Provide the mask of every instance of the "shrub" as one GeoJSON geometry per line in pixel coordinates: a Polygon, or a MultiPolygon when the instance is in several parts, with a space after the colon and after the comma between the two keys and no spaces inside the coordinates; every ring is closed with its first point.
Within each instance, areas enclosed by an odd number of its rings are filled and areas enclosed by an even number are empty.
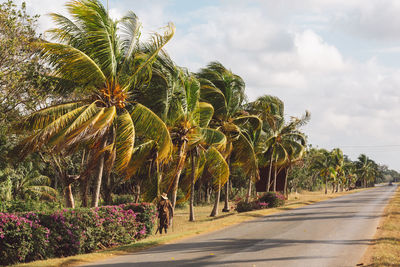
{"type": "Polygon", "coordinates": [[[285,196],[278,192],[267,192],[267,193],[260,197],[258,201],[261,202],[268,203],[268,206],[271,207],[276,207],[283,206],[285,202],[285,196]]]}
{"type": "Polygon", "coordinates": [[[0,213],[0,265],[7,265],[19,262],[42,259],[46,258],[46,250],[48,246],[48,239],[49,229],[40,225],[36,214],[30,214],[26,217],[33,219],[33,221],[28,219],[25,217],[7,213],[0,213]]]}
{"type": "Polygon", "coordinates": [[[254,206],[252,202],[248,203],[245,201],[242,200],[240,201],[236,204],[236,210],[239,212],[243,212],[250,211],[254,209],[254,206]]]}

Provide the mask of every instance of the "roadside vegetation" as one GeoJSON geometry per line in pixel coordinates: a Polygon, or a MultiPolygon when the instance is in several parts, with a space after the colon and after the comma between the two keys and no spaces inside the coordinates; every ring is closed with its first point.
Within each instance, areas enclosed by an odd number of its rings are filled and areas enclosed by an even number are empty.
{"type": "MultiPolygon", "coordinates": [[[[277,97],[266,94],[253,101],[247,101],[245,81],[221,62],[211,62],[196,72],[176,64],[163,47],[174,37],[175,27],[171,22],[159,33],[154,33],[149,40],[142,40],[140,19],[131,11],[118,20],[111,19],[107,10],[98,0],[78,0],[67,3],[68,16],[55,13],[51,15],[56,26],[43,36],[36,32],[37,16],[27,14],[24,3],[20,8],[11,0],[0,5],[0,214],[7,217],[17,212],[35,212],[47,214],[64,209],[86,208],[129,203],[156,202],[162,192],[168,193],[174,207],[189,206],[189,212],[185,219],[190,221],[205,220],[198,212],[200,207],[213,204],[208,216],[213,217],[219,216],[221,209],[218,204],[223,201],[223,212],[229,212],[240,206],[247,210],[262,210],[276,206],[272,196],[280,206],[290,194],[303,190],[315,191],[323,190],[326,195],[347,191],[360,187],[366,188],[383,181],[394,181],[400,178],[399,173],[375,162],[366,155],[360,155],[357,160],[350,160],[339,147],[330,151],[312,146],[302,128],[312,118],[308,110],[299,116],[286,117],[284,103],[277,97]]],[[[104,248],[97,244],[94,249],[104,248]]]]}

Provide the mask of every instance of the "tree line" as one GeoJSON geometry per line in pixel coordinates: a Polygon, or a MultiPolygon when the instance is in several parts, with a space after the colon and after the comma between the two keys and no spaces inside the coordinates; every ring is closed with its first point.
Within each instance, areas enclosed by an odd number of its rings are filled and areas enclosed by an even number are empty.
{"type": "Polygon", "coordinates": [[[219,62],[213,61],[196,73],[177,65],[163,48],[173,37],[176,27],[171,23],[164,27],[164,32],[153,34],[149,40],[141,40],[141,24],[135,13],[131,12],[117,20],[110,18],[107,10],[98,0],[77,0],[66,4],[69,15],[50,14],[57,27],[46,32],[46,38],[36,33],[37,16],[29,16],[23,4],[20,9],[10,0],[0,5],[0,107],[1,111],[0,144],[0,196],[1,200],[23,199],[58,200],[62,197],[66,207],[75,207],[77,202],[82,207],[113,203],[118,196],[126,194],[135,196],[135,201],[152,201],[165,191],[170,195],[173,206],[188,200],[190,207],[190,220],[194,220],[194,203],[215,201],[211,216],[218,215],[221,194],[224,200],[224,211],[230,211],[230,197],[241,194],[249,201],[255,190],[253,184],[260,180],[260,170],[266,170],[266,191],[277,191],[277,180],[280,173],[285,172],[285,193],[299,189],[315,190],[324,187],[326,193],[329,186],[334,191],[370,186],[379,179],[398,179],[398,173],[376,163],[363,154],[354,162],[348,159],[339,148],[329,151],[308,146],[306,135],[301,129],[310,119],[310,113],[306,110],[303,116],[287,118],[284,112],[284,104],[277,96],[265,95],[253,101],[247,101],[244,79],[219,62]]]}

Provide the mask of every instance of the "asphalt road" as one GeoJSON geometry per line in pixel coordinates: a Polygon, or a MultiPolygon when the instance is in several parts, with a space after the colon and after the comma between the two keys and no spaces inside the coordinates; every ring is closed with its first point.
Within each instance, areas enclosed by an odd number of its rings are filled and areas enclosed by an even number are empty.
{"type": "Polygon", "coordinates": [[[259,266],[355,266],[363,255],[368,244],[372,239],[385,206],[395,190],[397,186],[382,186],[369,190],[344,196],[285,212],[264,217],[219,231],[182,240],[176,243],[164,245],[125,256],[121,256],[93,264],[90,266],[114,266],[118,267],[133,266],[259,266]]]}

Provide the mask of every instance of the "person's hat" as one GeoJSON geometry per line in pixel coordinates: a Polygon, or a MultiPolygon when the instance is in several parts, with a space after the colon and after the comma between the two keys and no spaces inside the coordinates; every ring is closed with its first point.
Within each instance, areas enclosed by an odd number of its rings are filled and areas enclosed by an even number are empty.
{"type": "Polygon", "coordinates": [[[164,199],[167,200],[168,198],[166,193],[164,193],[160,196],[164,199]]]}

